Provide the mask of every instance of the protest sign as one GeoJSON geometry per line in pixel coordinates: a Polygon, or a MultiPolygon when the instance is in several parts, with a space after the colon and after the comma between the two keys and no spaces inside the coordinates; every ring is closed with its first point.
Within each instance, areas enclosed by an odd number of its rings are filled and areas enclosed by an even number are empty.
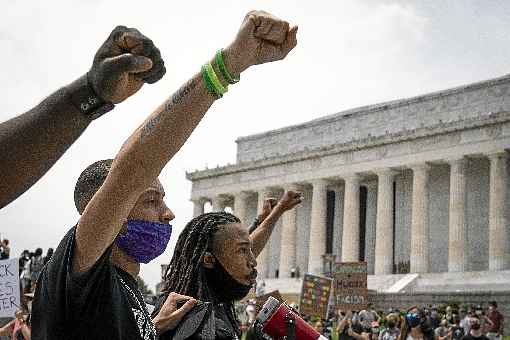
{"type": "Polygon", "coordinates": [[[14,259],[0,260],[0,317],[13,317],[17,309],[20,305],[19,270],[19,263],[17,258],[14,259]]]}
{"type": "Polygon", "coordinates": [[[303,281],[302,292],[301,292],[299,312],[304,315],[320,317],[326,320],[328,311],[329,300],[332,289],[333,280],[330,278],[312,275],[310,274],[305,274],[303,281]]]}
{"type": "Polygon", "coordinates": [[[337,310],[348,311],[358,311],[367,308],[368,304],[367,273],[367,262],[346,262],[344,263],[335,263],[334,274],[334,296],[335,306],[337,310]]]}

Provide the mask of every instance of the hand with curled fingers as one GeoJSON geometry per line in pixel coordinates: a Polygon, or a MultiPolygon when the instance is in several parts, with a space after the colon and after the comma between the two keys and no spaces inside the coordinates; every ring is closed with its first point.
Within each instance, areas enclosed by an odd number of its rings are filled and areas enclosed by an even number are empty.
{"type": "Polygon", "coordinates": [[[294,191],[290,190],[289,190],[284,193],[277,206],[283,211],[287,211],[292,209],[302,202],[303,198],[303,196],[301,192],[294,191]]]}
{"type": "Polygon", "coordinates": [[[88,74],[88,80],[97,95],[106,101],[116,104],[121,102],[137,92],[145,83],[153,84],[162,78],[166,71],[159,49],[155,47],[154,43],[136,29],[122,26],[117,26],[99,49],[94,58],[93,64],[88,74]]]}
{"type": "Polygon", "coordinates": [[[264,200],[261,213],[258,216],[258,220],[261,222],[265,220],[269,215],[276,205],[277,203],[277,199],[273,197],[269,197],[264,200]]]}
{"type": "Polygon", "coordinates": [[[182,319],[193,307],[196,303],[198,301],[191,297],[172,292],[168,296],[158,314],[154,317],[153,321],[154,325],[158,332],[160,334],[166,331],[174,329],[178,325],[182,319]],[[179,309],[178,306],[182,306],[179,309]]]}
{"type": "Polygon", "coordinates": [[[287,21],[280,19],[269,13],[262,11],[250,11],[245,17],[234,41],[227,49],[227,53],[230,53],[230,57],[235,60],[233,64],[237,66],[236,71],[240,72],[253,65],[261,64],[284,59],[287,55],[297,44],[297,26],[290,26],[287,21]]]}

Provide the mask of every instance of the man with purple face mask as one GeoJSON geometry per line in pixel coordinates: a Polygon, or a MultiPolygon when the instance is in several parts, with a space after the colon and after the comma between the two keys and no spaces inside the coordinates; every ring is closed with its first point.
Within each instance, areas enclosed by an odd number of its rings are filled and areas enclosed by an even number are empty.
{"type": "MultiPolygon", "coordinates": [[[[158,177],[164,167],[180,149],[214,102],[225,94],[228,85],[239,81],[239,74],[251,66],[284,59],[296,45],[297,26],[290,27],[288,23],[265,12],[251,11],[244,19],[232,43],[216,52],[209,62],[174,94],[160,105],[125,142],[114,159],[95,162],[81,173],[75,189],[75,204],[81,215],[77,225],[68,232],[55,251],[52,258],[39,277],[33,305],[33,340],[83,339],[134,340],[152,340],[157,338],[157,334],[174,329],[183,317],[197,302],[191,297],[170,293],[155,316],[150,316],[135,281],[140,269],[140,263],[147,263],[163,253],[169,240],[171,229],[169,223],[175,217],[164,201],[165,191],[158,177]]],[[[120,35],[118,39],[130,44],[140,44],[144,50],[143,41],[120,35]]],[[[253,233],[265,233],[266,227],[260,230],[253,233]]]]}

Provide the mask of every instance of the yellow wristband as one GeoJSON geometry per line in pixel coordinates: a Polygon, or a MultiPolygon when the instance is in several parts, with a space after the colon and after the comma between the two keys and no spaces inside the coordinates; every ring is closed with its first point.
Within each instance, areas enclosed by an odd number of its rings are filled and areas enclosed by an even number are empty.
{"type": "Polygon", "coordinates": [[[209,62],[205,64],[205,69],[209,78],[217,93],[221,94],[222,95],[228,91],[228,88],[223,86],[217,76],[210,62],[209,62]]]}

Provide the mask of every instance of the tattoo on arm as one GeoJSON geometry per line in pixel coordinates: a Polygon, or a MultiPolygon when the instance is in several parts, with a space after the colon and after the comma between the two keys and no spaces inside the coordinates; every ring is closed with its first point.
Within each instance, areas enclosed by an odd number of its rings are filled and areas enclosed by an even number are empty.
{"type": "Polygon", "coordinates": [[[160,122],[162,115],[167,113],[171,110],[172,106],[180,103],[184,97],[190,94],[190,92],[198,85],[200,77],[193,77],[180,88],[172,96],[165,104],[165,110],[162,112],[160,112],[156,115],[148,120],[146,124],[142,128],[140,134],[140,138],[142,139],[152,132],[155,126],[160,122]]]}
{"type": "Polygon", "coordinates": [[[151,118],[147,122],[142,128],[140,134],[140,139],[142,139],[149,135],[150,133],[153,129],[158,123],[161,119],[161,113],[158,113],[158,114],[151,118]]]}
{"type": "Polygon", "coordinates": [[[180,103],[182,99],[186,96],[198,85],[199,79],[198,77],[193,77],[178,90],[172,96],[171,101],[174,105],[180,103]]]}

